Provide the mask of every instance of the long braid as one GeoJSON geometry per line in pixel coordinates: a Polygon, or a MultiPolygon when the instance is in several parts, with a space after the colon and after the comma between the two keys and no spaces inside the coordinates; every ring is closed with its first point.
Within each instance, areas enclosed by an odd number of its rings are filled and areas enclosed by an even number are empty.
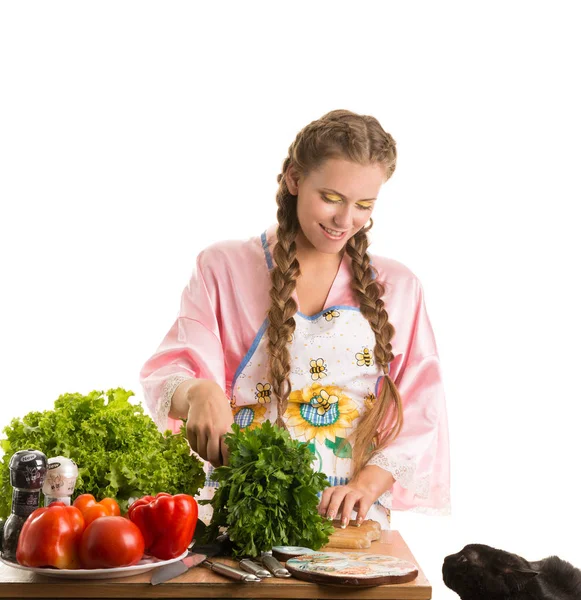
{"type": "MultiPolygon", "coordinates": [[[[277,403],[277,424],[284,427],[283,415],[286,409],[290,390],[290,356],[288,345],[294,332],[297,307],[292,297],[300,271],[296,253],[295,239],[300,229],[297,214],[297,197],[289,192],[285,177],[291,164],[297,173],[306,177],[312,171],[318,169],[327,159],[340,157],[362,165],[379,164],[385,168],[386,180],[390,178],[395,169],[397,155],[395,142],[374,117],[341,109],[331,111],[304,127],[289,148],[289,153],[283,164],[282,173],[277,176],[279,187],[276,198],[278,207],[277,216],[278,221],[277,242],[273,250],[274,266],[271,272],[272,287],[270,292],[271,306],[268,312],[268,329],[269,376],[277,403]]],[[[362,315],[366,318],[375,334],[376,342],[374,352],[376,363],[382,368],[384,384],[378,397],[362,417],[353,436],[353,477],[359,472],[373,453],[384,448],[400,434],[403,422],[402,402],[397,389],[388,375],[388,364],[394,359],[390,341],[394,334],[394,328],[390,322],[382,300],[384,286],[372,276],[378,274],[371,265],[368,253],[367,228],[360,231],[347,242],[346,250],[352,260],[352,287],[359,302],[362,315]]]]}
{"type": "MultiPolygon", "coordinates": [[[[273,249],[274,266],[271,271],[272,286],[270,291],[271,305],[267,315],[269,323],[266,333],[268,341],[269,369],[273,390],[277,403],[277,425],[286,428],[282,417],[286,411],[290,389],[289,377],[291,361],[288,342],[295,329],[296,324],[294,317],[298,309],[292,294],[296,287],[296,281],[300,274],[299,262],[296,257],[297,252],[295,240],[299,229],[299,224],[296,215],[296,197],[292,196],[283,181],[277,195],[277,218],[279,225],[277,232],[277,242],[273,249]]],[[[290,161],[286,159],[283,173],[287,168],[290,161]]]]}
{"type": "Polygon", "coordinates": [[[377,273],[370,263],[370,258],[367,252],[369,242],[367,233],[373,224],[372,219],[370,226],[361,230],[348,241],[346,250],[352,261],[352,288],[359,302],[361,313],[369,323],[375,334],[374,360],[384,373],[384,383],[380,394],[371,407],[363,416],[358,424],[353,446],[354,476],[358,473],[373,453],[383,448],[400,433],[403,423],[403,411],[401,398],[397,389],[388,374],[388,365],[394,358],[390,341],[396,331],[389,321],[382,297],[386,288],[372,275],[377,273]],[[377,436],[377,429],[391,412],[391,423],[377,436]]]}

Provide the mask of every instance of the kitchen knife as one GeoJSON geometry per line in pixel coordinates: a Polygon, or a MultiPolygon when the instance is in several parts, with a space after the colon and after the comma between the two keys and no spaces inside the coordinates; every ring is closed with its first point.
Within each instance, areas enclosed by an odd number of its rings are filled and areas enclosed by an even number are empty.
{"type": "MultiPolygon", "coordinates": [[[[153,586],[170,580],[184,573],[191,568],[201,564],[206,567],[210,568],[210,564],[204,564],[205,560],[211,557],[222,554],[228,554],[231,548],[231,543],[226,533],[216,538],[215,542],[205,545],[196,545],[195,539],[189,547],[193,547],[184,559],[158,568],[154,571],[150,581],[153,586]]],[[[239,580],[248,581],[254,581],[260,579],[246,578],[245,576],[249,574],[239,570],[237,574],[231,571],[221,573],[239,580]],[[240,579],[242,575],[245,579],[240,579]]],[[[223,566],[229,569],[232,567],[223,566]]]]}
{"type": "Polygon", "coordinates": [[[150,581],[151,585],[157,585],[170,580],[186,572],[191,568],[195,567],[206,559],[208,555],[202,554],[193,554],[188,551],[188,555],[182,560],[157,568],[153,573],[150,581]]]}
{"type": "Polygon", "coordinates": [[[235,580],[245,582],[259,582],[260,578],[252,574],[230,566],[208,560],[208,556],[213,555],[212,551],[206,554],[190,553],[182,560],[160,567],[154,571],[150,581],[151,585],[155,585],[166,582],[186,572],[190,569],[201,564],[203,566],[209,568],[213,571],[235,580]]]}

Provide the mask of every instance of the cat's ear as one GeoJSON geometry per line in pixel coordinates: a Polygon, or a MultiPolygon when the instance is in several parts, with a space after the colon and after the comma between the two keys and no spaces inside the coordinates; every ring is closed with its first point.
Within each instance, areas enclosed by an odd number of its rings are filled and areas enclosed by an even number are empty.
{"type": "Polygon", "coordinates": [[[538,575],[540,571],[524,567],[518,568],[510,568],[505,571],[505,581],[511,591],[521,591],[528,583],[532,579],[538,575]]]}

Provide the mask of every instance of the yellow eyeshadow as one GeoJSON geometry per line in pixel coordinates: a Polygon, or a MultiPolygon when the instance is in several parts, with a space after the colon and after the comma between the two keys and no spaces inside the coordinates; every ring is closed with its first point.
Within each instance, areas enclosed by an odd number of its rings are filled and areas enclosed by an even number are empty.
{"type": "MultiPolygon", "coordinates": [[[[329,193],[325,193],[324,196],[325,199],[331,202],[342,202],[343,200],[342,198],[334,194],[329,193]]],[[[356,205],[362,208],[369,208],[371,207],[373,203],[369,201],[364,201],[366,202],[360,202],[356,205]]]]}

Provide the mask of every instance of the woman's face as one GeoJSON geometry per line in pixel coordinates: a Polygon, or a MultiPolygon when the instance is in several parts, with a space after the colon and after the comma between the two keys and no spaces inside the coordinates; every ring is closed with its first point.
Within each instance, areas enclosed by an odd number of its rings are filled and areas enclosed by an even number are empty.
{"type": "Polygon", "coordinates": [[[287,173],[286,178],[288,189],[293,195],[297,195],[297,213],[301,230],[296,244],[308,248],[313,248],[322,253],[333,254],[340,252],[345,246],[349,238],[356,234],[368,222],[373,210],[375,201],[386,176],[384,169],[379,165],[362,166],[356,163],[342,159],[329,159],[316,171],[311,172],[306,178],[298,178],[292,166],[287,173]]]}

